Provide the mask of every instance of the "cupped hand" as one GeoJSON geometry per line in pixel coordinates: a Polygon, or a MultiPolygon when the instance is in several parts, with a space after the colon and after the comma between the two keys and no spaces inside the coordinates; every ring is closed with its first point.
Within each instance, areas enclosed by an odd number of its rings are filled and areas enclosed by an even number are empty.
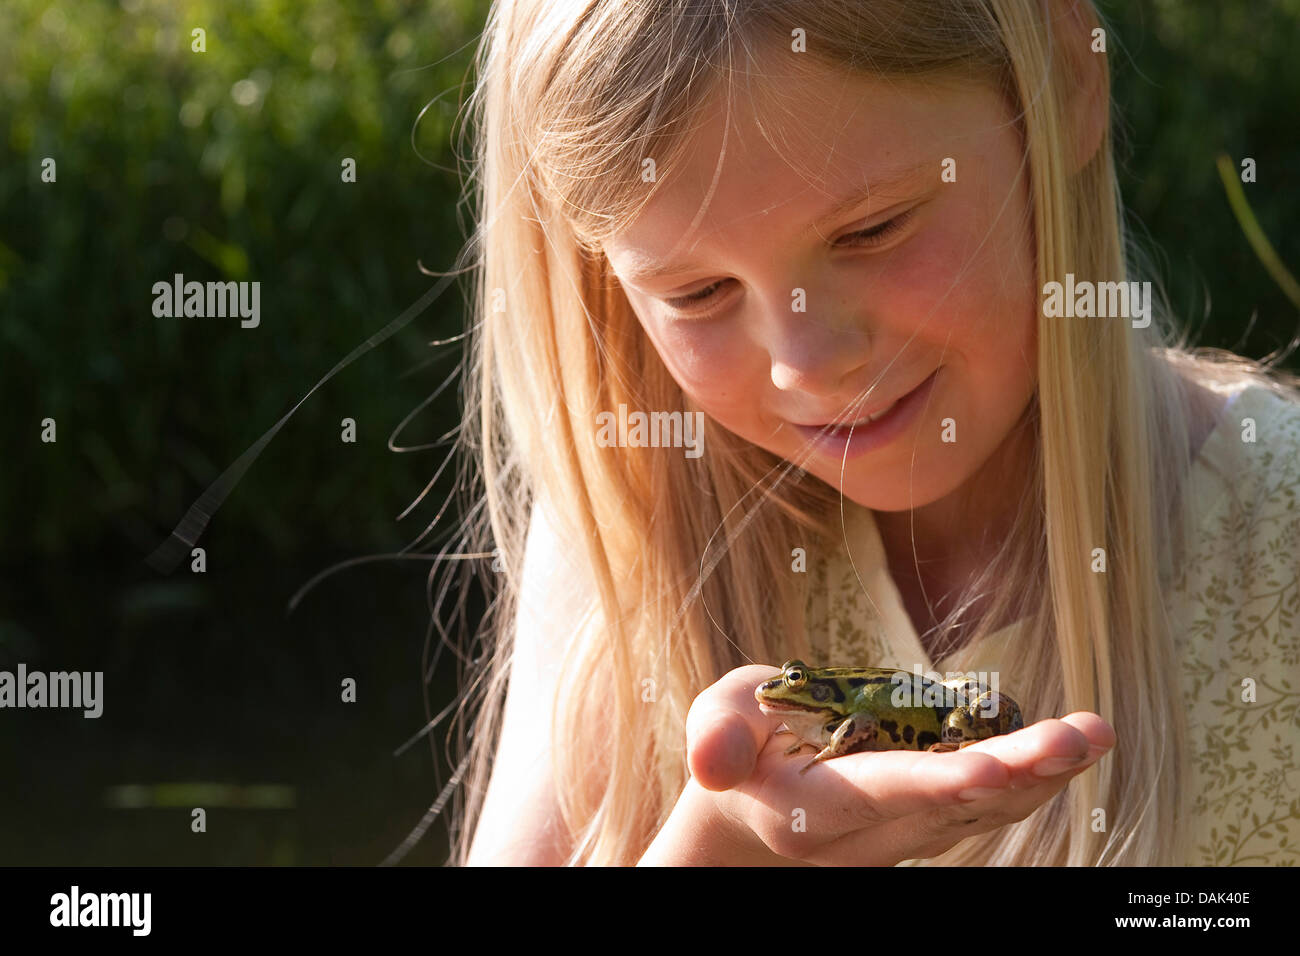
{"type": "Polygon", "coordinates": [[[994,737],[949,753],[886,751],[851,754],[820,762],[801,775],[812,749],[787,756],[784,751],[794,737],[772,735],[781,720],[763,715],[753,695],[756,685],[780,672],[778,668],[751,665],[735,669],[696,697],[686,721],[688,764],[695,783],[713,794],[714,824],[730,828],[725,840],[748,862],[791,862],[819,865],[894,865],[903,860],[935,857],[964,839],[1024,819],[1105,754],[1116,742],[1115,732],[1100,716],[1086,711],[1040,721],[1011,734],[994,737]]]}

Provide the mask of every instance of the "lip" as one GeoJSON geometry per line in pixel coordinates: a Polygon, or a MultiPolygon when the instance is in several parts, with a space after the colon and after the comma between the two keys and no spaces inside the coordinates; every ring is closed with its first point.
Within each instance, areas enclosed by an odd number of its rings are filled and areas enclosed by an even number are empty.
{"type": "MultiPolygon", "coordinates": [[[[856,421],[859,426],[869,424],[868,419],[873,419],[890,409],[910,393],[909,391],[887,403],[878,404],[869,410],[862,411],[856,421]]],[[[799,422],[790,422],[798,427],[820,429],[832,425],[837,428],[847,428],[855,423],[851,421],[837,422],[833,419],[807,423],[799,422]]]]}
{"type": "Polygon", "coordinates": [[[759,700],[760,710],[766,715],[798,712],[816,709],[808,706],[790,702],[775,700],[759,700]]]}
{"type": "Polygon", "coordinates": [[[912,390],[896,400],[886,413],[873,421],[827,429],[825,425],[806,425],[791,423],[804,439],[817,451],[837,459],[854,458],[884,446],[906,431],[912,424],[932,391],[940,368],[936,370],[912,390]]]}

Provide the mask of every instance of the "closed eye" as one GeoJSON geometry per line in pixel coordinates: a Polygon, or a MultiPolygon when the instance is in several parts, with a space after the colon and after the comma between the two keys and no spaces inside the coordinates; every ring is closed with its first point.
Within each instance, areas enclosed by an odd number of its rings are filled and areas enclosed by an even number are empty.
{"type": "MultiPolygon", "coordinates": [[[[880,244],[899,230],[912,215],[914,208],[876,226],[850,233],[843,238],[851,248],[868,248],[880,244]]],[[[721,280],[688,295],[662,300],[669,306],[679,310],[689,310],[694,306],[712,299],[715,293],[727,280],[721,280]]]]}

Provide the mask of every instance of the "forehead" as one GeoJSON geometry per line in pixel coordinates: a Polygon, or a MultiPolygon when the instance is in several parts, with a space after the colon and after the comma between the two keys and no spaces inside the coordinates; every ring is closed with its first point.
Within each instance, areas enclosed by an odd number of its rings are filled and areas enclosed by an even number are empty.
{"type": "Polygon", "coordinates": [[[679,160],[655,168],[655,182],[642,185],[653,194],[634,220],[601,244],[615,271],[624,279],[645,279],[684,258],[710,256],[734,243],[757,244],[780,237],[784,241],[841,225],[833,219],[870,200],[870,208],[879,209],[940,178],[942,158],[970,150],[974,138],[994,132],[1008,118],[1000,112],[1001,99],[993,90],[979,85],[923,84],[908,80],[848,76],[827,70],[820,75],[791,77],[761,101],[713,96],[694,123],[689,141],[679,160]]]}

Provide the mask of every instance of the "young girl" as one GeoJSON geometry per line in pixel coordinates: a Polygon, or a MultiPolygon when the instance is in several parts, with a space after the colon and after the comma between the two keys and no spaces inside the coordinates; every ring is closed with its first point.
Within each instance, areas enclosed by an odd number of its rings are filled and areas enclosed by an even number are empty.
{"type": "Polygon", "coordinates": [[[1290,864],[1284,826],[1296,816],[1300,542],[1300,397],[1294,380],[1253,362],[1180,349],[1167,308],[1132,278],[1112,157],[1105,36],[1089,0],[781,0],[673,3],[497,0],[490,16],[476,94],[480,266],[466,427],[481,465],[479,551],[500,550],[485,652],[466,679],[476,711],[469,746],[455,861],[473,864],[1290,864]],[[1024,711],[1025,728],[952,753],[878,752],[836,757],[804,773],[754,699],[754,688],[791,657],[811,663],[993,673],[1024,711]],[[1050,304],[1052,283],[1071,291],[1065,314],[1050,304]]]}

